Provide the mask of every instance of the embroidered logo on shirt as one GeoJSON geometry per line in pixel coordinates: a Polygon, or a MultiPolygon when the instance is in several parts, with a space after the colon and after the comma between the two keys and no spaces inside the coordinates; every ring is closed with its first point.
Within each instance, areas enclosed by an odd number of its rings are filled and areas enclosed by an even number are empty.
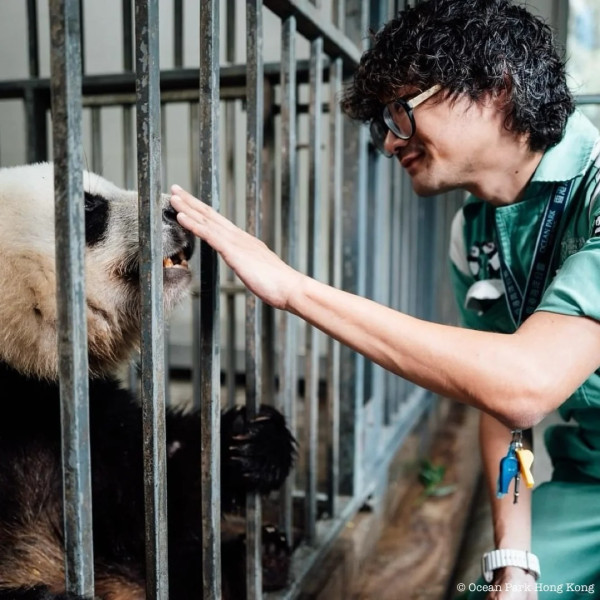
{"type": "Polygon", "coordinates": [[[596,236],[600,235],[600,215],[596,217],[594,223],[594,227],[592,235],[595,236],[596,236]]]}
{"type": "Polygon", "coordinates": [[[491,242],[475,243],[470,249],[467,258],[469,268],[473,276],[477,279],[494,279],[500,277],[500,264],[498,252],[495,243],[491,242]]]}

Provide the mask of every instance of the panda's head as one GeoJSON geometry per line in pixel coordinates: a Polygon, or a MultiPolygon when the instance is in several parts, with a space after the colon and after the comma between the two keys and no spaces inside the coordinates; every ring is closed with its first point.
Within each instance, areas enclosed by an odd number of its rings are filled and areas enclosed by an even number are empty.
{"type": "MultiPolygon", "coordinates": [[[[57,322],[55,257],[53,165],[46,163],[0,169],[0,360],[24,374],[49,379],[57,379],[57,322]]],[[[90,370],[93,377],[112,372],[139,345],[140,311],[138,213],[137,193],[121,189],[96,174],[84,172],[86,295],[90,370]]],[[[164,308],[167,314],[189,288],[191,278],[187,263],[193,249],[193,237],[179,226],[167,196],[163,196],[163,256],[164,308]]]]}

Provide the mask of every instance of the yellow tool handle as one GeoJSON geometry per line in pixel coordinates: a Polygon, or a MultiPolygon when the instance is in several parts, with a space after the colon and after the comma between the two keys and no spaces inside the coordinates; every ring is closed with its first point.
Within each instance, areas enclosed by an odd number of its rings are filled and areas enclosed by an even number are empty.
{"type": "Polygon", "coordinates": [[[533,476],[531,470],[531,466],[534,460],[533,454],[530,450],[521,448],[515,451],[519,462],[520,470],[522,476],[526,484],[527,488],[532,488],[534,485],[534,481],[533,476]]]}

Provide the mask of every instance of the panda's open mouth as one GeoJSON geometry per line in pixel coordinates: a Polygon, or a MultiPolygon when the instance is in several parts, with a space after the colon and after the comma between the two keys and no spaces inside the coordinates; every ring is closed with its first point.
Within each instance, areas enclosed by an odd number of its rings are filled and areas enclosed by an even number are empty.
{"type": "Polygon", "coordinates": [[[173,254],[163,258],[163,269],[182,269],[186,270],[190,267],[188,262],[192,255],[194,248],[193,238],[187,241],[183,247],[173,254]]]}
{"type": "Polygon", "coordinates": [[[180,250],[179,252],[171,256],[163,258],[163,268],[169,269],[174,268],[184,269],[188,269],[188,261],[184,250],[180,250]]]}

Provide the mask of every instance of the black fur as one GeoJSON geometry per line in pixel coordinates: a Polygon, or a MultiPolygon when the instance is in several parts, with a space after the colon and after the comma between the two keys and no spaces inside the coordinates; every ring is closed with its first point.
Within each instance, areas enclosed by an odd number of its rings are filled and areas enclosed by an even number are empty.
{"type": "Polygon", "coordinates": [[[85,191],[85,229],[86,245],[93,246],[102,241],[105,235],[109,220],[109,204],[106,198],[85,191]]]}
{"type": "MultiPolygon", "coordinates": [[[[55,383],[26,378],[0,362],[0,388],[2,392],[0,427],[0,570],[14,563],[14,539],[7,532],[27,529],[25,521],[33,513],[40,519],[39,528],[50,533],[51,542],[62,548],[62,535],[59,390],[55,383]]],[[[114,576],[144,585],[144,524],[142,458],[142,425],[141,408],[129,392],[120,388],[114,379],[90,380],[90,414],[92,465],[94,546],[97,576],[114,576]]],[[[184,600],[201,597],[200,488],[200,421],[198,415],[167,411],[170,596],[171,600],[184,600]]],[[[225,507],[240,503],[246,490],[271,491],[281,486],[291,467],[295,450],[295,443],[281,415],[271,408],[263,406],[257,418],[249,423],[242,408],[222,415],[222,496],[225,507]]],[[[68,600],[64,595],[49,595],[42,574],[37,588],[0,591],[0,600],[11,598],[27,600],[68,600]]]]}

